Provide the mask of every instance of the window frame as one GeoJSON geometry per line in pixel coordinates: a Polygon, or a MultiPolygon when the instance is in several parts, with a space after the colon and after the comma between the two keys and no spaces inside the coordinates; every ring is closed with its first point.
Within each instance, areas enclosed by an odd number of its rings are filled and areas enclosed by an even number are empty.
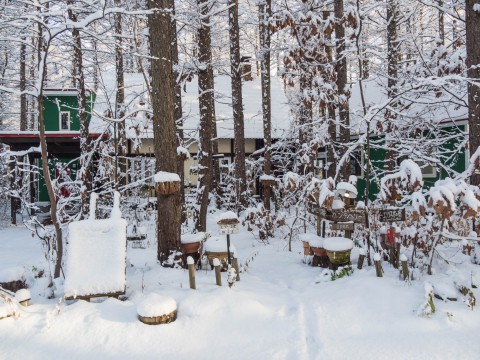
{"type": "Polygon", "coordinates": [[[59,127],[60,131],[69,131],[71,128],[71,115],[70,111],[60,111],[59,116],[59,127]],[[65,130],[62,126],[62,116],[63,114],[67,114],[68,116],[67,127],[65,130]]]}

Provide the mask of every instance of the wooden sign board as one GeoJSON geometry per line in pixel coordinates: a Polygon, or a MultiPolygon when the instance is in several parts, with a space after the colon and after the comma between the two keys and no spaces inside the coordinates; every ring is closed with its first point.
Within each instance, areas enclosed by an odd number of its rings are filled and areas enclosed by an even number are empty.
{"type": "Polygon", "coordinates": [[[405,219],[405,209],[403,208],[398,208],[394,209],[381,209],[379,214],[379,218],[380,222],[387,222],[404,221],[405,219]]]}
{"type": "Polygon", "coordinates": [[[327,211],[327,209],[316,206],[309,204],[307,210],[312,214],[320,217],[327,220],[335,222],[352,222],[356,223],[365,224],[366,222],[366,215],[364,210],[350,209],[352,210],[343,210],[343,209],[327,211]]]}
{"type": "Polygon", "coordinates": [[[338,222],[352,222],[361,224],[365,224],[366,222],[366,215],[364,210],[350,209],[352,210],[333,210],[331,216],[327,215],[326,219],[331,221],[338,222]]]}
{"type": "Polygon", "coordinates": [[[332,223],[331,225],[331,229],[334,230],[353,231],[354,229],[354,223],[352,222],[347,222],[345,223],[332,223]]]}

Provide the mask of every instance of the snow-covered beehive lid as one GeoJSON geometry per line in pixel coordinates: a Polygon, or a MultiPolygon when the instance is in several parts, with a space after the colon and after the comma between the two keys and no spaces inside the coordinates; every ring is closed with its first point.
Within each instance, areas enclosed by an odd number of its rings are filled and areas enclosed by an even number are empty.
{"type": "Polygon", "coordinates": [[[64,289],[66,298],[81,296],[124,293],[126,285],[126,233],[127,223],[125,219],[118,218],[98,220],[86,220],[70,223],[69,228],[69,238],[64,289]]]}
{"type": "MultiPolygon", "coordinates": [[[[207,252],[227,252],[227,242],[225,238],[221,237],[210,237],[204,244],[204,250],[207,252]]],[[[233,244],[230,244],[230,252],[235,254],[236,250],[233,244]]]]}
{"type": "Polygon", "coordinates": [[[333,252],[350,250],[353,248],[354,244],[352,240],[347,238],[341,237],[328,237],[323,240],[323,247],[328,251],[335,251],[333,252]]]}
{"type": "Polygon", "coordinates": [[[303,233],[305,234],[300,234],[299,237],[302,241],[304,241],[308,242],[311,247],[323,248],[323,238],[311,233],[303,233]]]}

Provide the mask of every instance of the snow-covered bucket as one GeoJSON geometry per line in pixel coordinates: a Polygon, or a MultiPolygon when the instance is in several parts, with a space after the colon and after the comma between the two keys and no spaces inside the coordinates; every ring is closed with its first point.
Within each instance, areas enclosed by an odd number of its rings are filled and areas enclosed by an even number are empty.
{"type": "Polygon", "coordinates": [[[208,235],[204,232],[198,232],[200,233],[190,234],[185,234],[181,236],[181,242],[182,252],[185,254],[193,254],[198,252],[201,245],[201,243],[207,236],[208,235]]]}
{"type": "Polygon", "coordinates": [[[175,321],[177,317],[177,306],[176,301],[172,298],[167,296],[163,296],[155,293],[153,293],[146,296],[145,299],[138,304],[137,309],[138,319],[142,322],[149,325],[166,324],[175,321]]]}

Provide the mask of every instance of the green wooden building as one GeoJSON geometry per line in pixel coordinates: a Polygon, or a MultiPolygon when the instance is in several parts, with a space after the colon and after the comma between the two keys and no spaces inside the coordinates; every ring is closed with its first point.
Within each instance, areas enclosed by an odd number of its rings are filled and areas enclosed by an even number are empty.
{"type": "MultiPolygon", "coordinates": [[[[67,175],[74,181],[78,164],[77,160],[80,155],[80,127],[78,99],[78,93],[76,89],[45,89],[43,95],[43,114],[44,118],[49,162],[52,177],[61,177],[67,175]]],[[[32,151],[32,148],[39,147],[39,130],[30,131],[0,131],[0,142],[9,145],[12,152],[26,152],[29,163],[37,165],[41,172],[32,182],[30,193],[31,201],[48,201],[49,199],[41,169],[42,167],[39,151],[32,151]]],[[[86,111],[89,123],[95,99],[95,93],[89,91],[86,111]]],[[[90,133],[89,136],[96,138],[101,134],[90,133]]]]}

